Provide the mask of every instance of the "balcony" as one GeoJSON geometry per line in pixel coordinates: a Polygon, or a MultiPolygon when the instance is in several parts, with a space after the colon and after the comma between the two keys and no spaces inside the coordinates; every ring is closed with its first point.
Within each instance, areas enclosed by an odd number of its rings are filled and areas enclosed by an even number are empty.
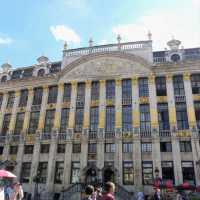
{"type": "Polygon", "coordinates": [[[151,137],[151,130],[140,130],[140,136],[143,138],[151,137]]]}
{"type": "Polygon", "coordinates": [[[106,131],[105,133],[105,137],[106,139],[110,139],[115,137],[115,131],[106,131]]]}
{"type": "Polygon", "coordinates": [[[128,98],[122,98],[122,105],[131,105],[132,103],[132,98],[130,97],[126,97],[128,98]]]}
{"type": "Polygon", "coordinates": [[[169,130],[159,130],[159,136],[162,137],[171,137],[171,131],[169,130]]]}
{"type": "Polygon", "coordinates": [[[43,133],[41,134],[40,135],[40,140],[51,140],[51,133],[43,133]]]}
{"type": "Polygon", "coordinates": [[[154,63],[166,63],[166,58],[164,57],[154,57],[153,59],[154,63]]]}
{"type": "Polygon", "coordinates": [[[97,132],[93,131],[90,131],[89,134],[89,139],[96,139],[97,137],[97,132]]]}
{"type": "Polygon", "coordinates": [[[96,46],[81,48],[74,49],[70,49],[64,50],[64,56],[70,57],[73,56],[80,56],[92,54],[98,53],[109,52],[117,51],[121,50],[122,51],[127,51],[136,49],[144,49],[152,46],[151,41],[139,41],[135,42],[131,42],[116,44],[111,44],[96,46]]]}
{"type": "Polygon", "coordinates": [[[82,131],[82,125],[76,125],[74,131],[74,132],[79,133],[83,132],[82,131]]]}
{"type": "Polygon", "coordinates": [[[71,134],[67,133],[59,133],[58,136],[58,140],[62,141],[71,139],[71,134]]]}
{"type": "Polygon", "coordinates": [[[185,95],[175,95],[175,102],[177,103],[181,102],[185,102],[186,100],[185,95]]]}
{"type": "Polygon", "coordinates": [[[10,142],[20,142],[20,140],[22,137],[22,135],[17,134],[15,135],[10,135],[10,142]]]}
{"type": "Polygon", "coordinates": [[[5,143],[6,139],[7,136],[2,136],[1,134],[0,139],[0,143],[5,143]]]}

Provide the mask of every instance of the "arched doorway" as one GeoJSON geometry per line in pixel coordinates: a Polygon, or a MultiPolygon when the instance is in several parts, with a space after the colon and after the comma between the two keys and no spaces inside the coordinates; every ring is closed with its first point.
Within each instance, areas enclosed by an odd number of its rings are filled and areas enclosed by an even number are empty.
{"type": "Polygon", "coordinates": [[[85,178],[85,182],[86,184],[95,185],[97,183],[98,179],[97,173],[96,169],[92,168],[90,168],[86,171],[85,178]]]}
{"type": "Polygon", "coordinates": [[[107,168],[104,170],[103,177],[103,182],[105,183],[109,181],[114,182],[115,182],[115,175],[114,170],[111,169],[113,168],[107,168]]]}

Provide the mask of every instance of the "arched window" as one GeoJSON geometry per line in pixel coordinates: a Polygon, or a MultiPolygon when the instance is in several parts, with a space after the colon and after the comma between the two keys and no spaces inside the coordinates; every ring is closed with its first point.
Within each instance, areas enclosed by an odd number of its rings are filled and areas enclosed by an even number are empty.
{"type": "Polygon", "coordinates": [[[1,78],[1,83],[3,83],[7,81],[7,76],[6,75],[1,78]]]}
{"type": "Polygon", "coordinates": [[[43,75],[44,77],[45,71],[44,69],[40,69],[38,72],[38,76],[42,77],[43,75]]]}

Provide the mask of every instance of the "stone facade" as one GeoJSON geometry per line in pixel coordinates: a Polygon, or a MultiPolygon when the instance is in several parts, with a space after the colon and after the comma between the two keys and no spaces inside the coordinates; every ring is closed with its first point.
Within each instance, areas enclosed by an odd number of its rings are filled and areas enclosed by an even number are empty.
{"type": "Polygon", "coordinates": [[[44,56],[38,59],[38,64],[29,67],[32,71],[31,75],[24,77],[26,67],[21,69],[17,74],[8,63],[2,66],[3,70],[0,74],[0,94],[2,94],[0,118],[0,141],[3,151],[0,157],[1,161],[12,160],[17,162],[13,170],[22,182],[26,192],[34,194],[35,185],[33,179],[38,173],[39,163],[48,163],[39,170],[44,179],[39,185],[40,193],[58,193],[64,188],[68,188],[75,178],[80,182],[86,182],[90,181],[103,182],[108,179],[114,180],[117,184],[123,185],[130,191],[135,191],[143,189],[148,193],[153,187],[148,184],[144,184],[145,180],[153,179],[157,176],[162,177],[167,164],[164,167],[164,162],[172,163],[172,168],[175,184],[179,184],[188,179],[198,185],[200,184],[200,145],[199,118],[195,112],[194,102],[200,102],[200,93],[192,94],[191,75],[200,73],[200,49],[196,48],[192,53],[174,46],[169,50],[158,52],[152,52],[152,41],[148,41],[116,44],[77,49],[64,49],[63,54],[63,61],[52,63],[44,56]],[[183,129],[178,128],[176,103],[184,102],[186,106],[189,126],[183,129]],[[158,114],[158,103],[167,103],[170,129],[162,131],[159,124],[159,118],[163,118],[158,114]],[[149,105],[150,123],[150,129],[141,131],[141,114],[140,105],[149,105]],[[132,122],[131,129],[123,130],[122,110],[124,105],[130,105],[132,112],[132,122]],[[108,133],[107,129],[106,108],[110,106],[115,109],[114,118],[115,130],[108,133]],[[183,79],[185,95],[175,95],[173,79],[174,75],[180,75],[183,79]],[[166,96],[157,95],[156,77],[164,77],[166,81],[166,96]],[[37,129],[33,135],[29,131],[32,111],[39,111],[39,119],[37,129]],[[148,96],[140,96],[139,91],[139,81],[141,77],[146,77],[148,81],[148,96]],[[98,128],[95,132],[91,131],[91,109],[95,106],[98,111],[98,128]],[[131,83],[131,99],[123,98],[122,83],[124,79],[129,79],[131,83]],[[115,86],[115,96],[109,100],[106,95],[106,86],[107,80],[114,80],[115,86]],[[38,107],[33,104],[35,87],[43,88],[42,102],[38,107]],[[61,114],[63,108],[69,109],[69,114],[65,131],[61,133],[60,129],[62,118],[61,114]],[[44,131],[47,122],[46,115],[46,110],[54,110],[53,122],[48,122],[52,125],[50,133],[44,131]],[[95,81],[99,82],[99,98],[94,100],[91,96],[92,84],[95,81]],[[48,103],[50,86],[57,86],[57,97],[55,102],[48,103]],[[78,128],[76,128],[76,112],[82,100],[83,116],[78,128]],[[71,91],[70,100],[65,102],[63,100],[65,83],[71,83],[71,91]],[[25,106],[19,106],[20,97],[23,89],[28,89],[27,102],[25,106]],[[18,113],[24,113],[23,121],[20,130],[20,134],[15,133],[18,113]],[[127,176],[133,176],[132,183],[125,183],[125,162],[131,163],[127,176]],[[191,142],[191,149],[184,152],[180,148],[180,142],[191,142]],[[171,151],[163,152],[160,142],[171,143],[172,147],[171,151]],[[79,83],[84,83],[84,99],[79,99],[78,88],[79,83]],[[8,107],[10,90],[15,94],[12,107],[8,107]],[[5,135],[5,115],[11,114],[7,131],[5,135]],[[194,170],[194,179],[187,177],[187,167],[194,170]],[[25,149],[29,145],[34,147],[32,152],[25,153],[25,149]],[[74,144],[80,144],[80,152],[75,152],[74,144]],[[61,143],[64,147],[65,151],[58,152],[58,147],[61,143]],[[88,144],[94,144],[95,151],[89,150],[88,144]],[[11,146],[17,146],[17,152],[11,152],[11,146]],[[44,74],[39,75],[39,69],[44,69],[44,74]],[[57,183],[55,173],[60,170],[58,177],[57,183]],[[25,163],[30,163],[30,168],[25,168],[25,163]],[[44,145],[48,146],[48,150],[43,152],[44,145]],[[125,144],[129,144],[128,150],[124,150],[125,144]],[[111,149],[107,150],[106,144],[110,144],[111,149]],[[143,150],[150,145],[150,150],[143,150]],[[56,168],[60,162],[62,167],[56,168]],[[23,173],[29,174],[27,178],[23,173]]]}

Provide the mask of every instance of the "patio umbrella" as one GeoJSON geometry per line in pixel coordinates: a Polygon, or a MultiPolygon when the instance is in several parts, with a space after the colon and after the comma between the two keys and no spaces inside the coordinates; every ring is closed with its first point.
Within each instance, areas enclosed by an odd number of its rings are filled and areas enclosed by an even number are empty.
{"type": "Polygon", "coordinates": [[[195,185],[192,185],[187,182],[184,182],[183,184],[176,186],[176,189],[181,190],[195,190],[196,189],[195,185]]]}
{"type": "Polygon", "coordinates": [[[16,178],[16,176],[12,173],[8,171],[4,170],[0,170],[0,177],[5,178],[16,178]]]}

